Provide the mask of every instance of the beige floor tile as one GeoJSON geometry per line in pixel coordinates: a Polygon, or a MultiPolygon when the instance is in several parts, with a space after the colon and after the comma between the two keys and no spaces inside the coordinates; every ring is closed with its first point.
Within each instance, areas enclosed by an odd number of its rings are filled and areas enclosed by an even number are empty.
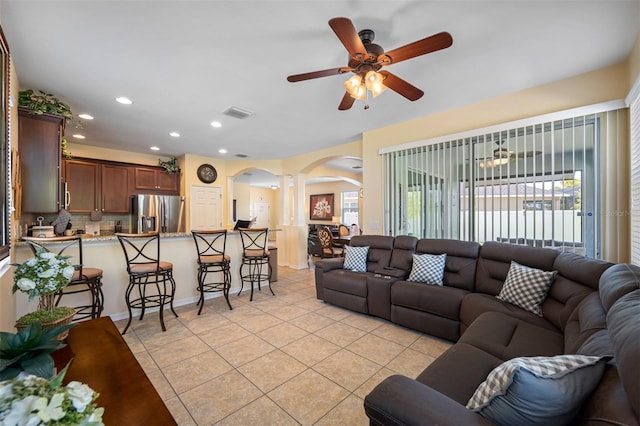
{"type": "Polygon", "coordinates": [[[140,365],[147,374],[154,371],[158,370],[158,366],[153,359],[150,354],[146,351],[142,352],[134,353],[134,355],[140,365]]]}
{"type": "MultiPolygon", "coordinates": [[[[220,314],[209,311],[205,314],[204,310],[202,315],[187,319],[181,317],[180,322],[194,334],[201,334],[209,331],[214,328],[229,324],[232,322],[230,321],[220,314]]],[[[197,308],[196,310],[193,312],[197,312],[197,308]]]]}
{"type": "Polygon", "coordinates": [[[314,335],[308,335],[282,347],[281,350],[308,366],[312,366],[341,349],[340,347],[326,340],[314,335]]]}
{"type": "MultiPolygon", "coordinates": [[[[143,344],[140,340],[135,333],[126,333],[123,337],[129,348],[134,354],[146,351],[146,349],[143,344]]],[[[120,327],[121,330],[124,326],[120,327]]]]}
{"type": "Polygon", "coordinates": [[[261,331],[256,334],[276,347],[280,347],[284,346],[309,334],[308,332],[287,322],[285,322],[261,331]]]}
{"type": "Polygon", "coordinates": [[[413,378],[417,377],[425,368],[433,362],[434,358],[421,352],[408,348],[388,363],[386,367],[402,375],[413,378]]]}
{"type": "Polygon", "coordinates": [[[282,323],[282,320],[272,315],[262,312],[253,315],[249,315],[245,317],[242,321],[236,321],[237,324],[251,332],[255,333],[278,324],[282,323]]]}
{"type": "Polygon", "coordinates": [[[182,393],[231,370],[233,367],[214,351],[210,350],[206,352],[184,360],[169,366],[162,369],[162,371],[177,393],[182,393]]]}
{"type": "Polygon", "coordinates": [[[290,380],[267,394],[267,396],[296,420],[304,425],[312,425],[321,418],[329,411],[339,404],[342,400],[348,396],[348,391],[329,380],[312,370],[308,370],[290,380]]]}
{"type": "Polygon", "coordinates": [[[223,426],[254,425],[262,425],[295,426],[299,424],[281,408],[277,406],[274,402],[267,397],[263,396],[218,422],[217,425],[223,426]]]}
{"type": "Polygon", "coordinates": [[[276,349],[275,347],[264,340],[254,335],[250,335],[244,338],[216,348],[216,352],[219,354],[234,367],[238,367],[256,359],[276,349]]]}
{"type": "Polygon", "coordinates": [[[365,331],[370,332],[385,324],[389,323],[388,322],[379,318],[363,314],[355,313],[350,313],[340,321],[343,323],[349,325],[353,327],[361,329],[365,331]]]}
{"type": "Polygon", "coordinates": [[[351,391],[355,390],[382,368],[381,366],[361,356],[343,349],[326,358],[313,366],[314,370],[343,387],[351,391]]]}
{"type": "Polygon", "coordinates": [[[293,319],[304,315],[308,313],[309,311],[300,307],[293,305],[284,305],[271,310],[270,309],[269,313],[274,316],[283,320],[288,321],[293,319]]]}
{"type": "Polygon", "coordinates": [[[261,390],[266,393],[299,374],[308,367],[280,350],[276,350],[265,355],[238,368],[238,371],[242,374],[261,390]]]}
{"type": "Polygon", "coordinates": [[[324,302],[316,298],[314,293],[313,299],[311,298],[305,299],[301,301],[295,302],[295,305],[304,309],[308,311],[314,311],[320,309],[324,306],[324,302]]]}
{"type": "Polygon", "coordinates": [[[174,418],[176,422],[179,426],[196,426],[196,424],[191,416],[178,397],[174,397],[164,402],[167,407],[171,413],[174,418]]]}
{"type": "Polygon", "coordinates": [[[192,335],[192,336],[166,344],[162,347],[157,347],[149,351],[150,354],[158,366],[162,368],[175,363],[210,350],[209,346],[197,337],[192,335]]]}
{"type": "Polygon", "coordinates": [[[453,345],[453,343],[445,340],[430,336],[426,335],[423,335],[410,346],[412,350],[413,349],[424,353],[435,358],[439,356],[453,345]]]}
{"type": "Polygon", "coordinates": [[[213,327],[210,331],[200,334],[198,337],[212,348],[216,348],[235,341],[239,340],[248,336],[252,333],[232,322],[227,322],[225,325],[213,327]]]}
{"type": "Polygon", "coordinates": [[[364,400],[367,394],[371,392],[376,386],[386,378],[397,373],[387,368],[383,368],[378,371],[353,392],[357,396],[364,400]]]}
{"type": "Polygon", "coordinates": [[[233,370],[186,392],[180,394],[180,398],[187,409],[198,425],[210,425],[220,420],[262,396],[262,392],[237,371],[233,370]]]}
{"type": "Polygon", "coordinates": [[[422,333],[387,322],[382,324],[370,332],[377,336],[378,336],[407,347],[411,345],[421,337],[422,333]]]}
{"type": "Polygon", "coordinates": [[[325,306],[315,311],[317,313],[332,319],[336,321],[342,320],[346,317],[350,315],[350,311],[346,309],[331,305],[325,303],[325,306]]]}
{"type": "Polygon", "coordinates": [[[154,312],[144,317],[143,322],[133,321],[140,323],[133,327],[133,331],[137,335],[143,344],[149,349],[156,347],[161,347],[169,343],[188,337],[193,336],[192,332],[176,319],[166,321],[166,331],[163,332],[157,318],[153,318],[154,312]]]}
{"type": "Polygon", "coordinates": [[[311,312],[311,313],[298,317],[291,321],[291,323],[309,332],[314,332],[320,329],[330,325],[334,323],[335,321],[325,316],[319,314],[315,312],[311,312]]]}
{"type": "Polygon", "coordinates": [[[166,401],[176,396],[175,392],[160,370],[157,370],[146,374],[163,401],[166,401]]]}
{"type": "Polygon", "coordinates": [[[383,366],[384,366],[404,350],[405,348],[398,344],[371,334],[367,334],[346,347],[349,350],[383,366]]]}
{"type": "Polygon", "coordinates": [[[369,425],[369,420],[365,413],[362,399],[352,394],[349,396],[318,421],[315,425],[318,426],[342,426],[346,425],[353,426],[365,426],[369,425]]]}
{"type": "Polygon", "coordinates": [[[340,346],[345,347],[366,334],[366,332],[364,331],[339,322],[337,322],[315,332],[314,334],[340,346]]]}

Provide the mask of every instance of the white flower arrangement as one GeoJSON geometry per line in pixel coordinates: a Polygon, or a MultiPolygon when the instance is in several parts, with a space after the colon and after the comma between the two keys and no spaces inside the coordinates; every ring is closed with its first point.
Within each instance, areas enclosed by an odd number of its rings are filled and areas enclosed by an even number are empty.
{"type": "Polygon", "coordinates": [[[73,381],[62,387],[62,379],[66,370],[51,380],[24,373],[13,379],[0,382],[0,425],[12,426],[67,425],[103,426],[102,419],[104,408],[96,406],[95,401],[99,394],[95,392],[87,385],[79,382],[73,381]]]}
{"type": "Polygon", "coordinates": [[[23,264],[15,264],[17,267],[14,273],[14,285],[12,289],[14,293],[19,290],[29,295],[29,301],[40,296],[52,296],[66,286],[70,281],[76,269],[67,261],[68,256],[57,255],[41,248],[37,251],[35,256],[28,259],[23,264]]]}

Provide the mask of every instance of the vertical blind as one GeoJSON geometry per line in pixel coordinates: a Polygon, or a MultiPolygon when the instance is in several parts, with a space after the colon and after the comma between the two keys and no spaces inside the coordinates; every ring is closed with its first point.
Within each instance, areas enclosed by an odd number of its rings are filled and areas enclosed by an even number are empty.
{"type": "Polygon", "coordinates": [[[640,84],[640,80],[637,81],[635,93],[631,97],[629,106],[630,110],[630,187],[631,203],[629,212],[631,221],[630,225],[631,229],[631,262],[640,266],[640,89],[636,89],[640,84]]]}
{"type": "Polygon", "coordinates": [[[420,238],[449,238],[481,242],[488,241],[502,241],[541,247],[549,247],[599,257],[600,197],[600,145],[603,139],[603,128],[615,126],[604,112],[547,121],[541,121],[510,128],[498,128],[459,138],[422,144],[383,153],[385,218],[385,232],[391,235],[413,235],[420,238]]]}

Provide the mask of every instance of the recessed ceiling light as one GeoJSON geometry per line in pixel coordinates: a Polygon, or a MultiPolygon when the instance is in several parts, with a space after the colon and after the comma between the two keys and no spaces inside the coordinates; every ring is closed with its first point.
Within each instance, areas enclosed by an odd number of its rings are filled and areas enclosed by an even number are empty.
{"type": "Polygon", "coordinates": [[[218,121],[213,121],[212,123],[211,121],[211,126],[217,128],[223,127],[222,126],[222,124],[218,121]]]}
{"type": "Polygon", "coordinates": [[[80,139],[86,139],[86,137],[84,135],[80,134],[72,134],[73,138],[80,139]]]}
{"type": "Polygon", "coordinates": [[[180,137],[180,134],[177,132],[170,132],[169,135],[176,138],[180,137]]]}
{"type": "Polygon", "coordinates": [[[223,148],[222,148],[217,151],[221,154],[226,154],[227,152],[227,150],[223,148]]]}
{"type": "Polygon", "coordinates": [[[152,150],[157,151],[161,150],[160,149],[160,148],[156,146],[153,146],[149,148],[152,150]]]}
{"type": "Polygon", "coordinates": [[[94,117],[88,114],[84,113],[78,115],[79,118],[87,120],[93,120],[94,118],[94,117]]]}
{"type": "Polygon", "coordinates": [[[116,100],[118,102],[125,105],[131,105],[133,102],[129,98],[125,97],[117,97],[116,100]]]}

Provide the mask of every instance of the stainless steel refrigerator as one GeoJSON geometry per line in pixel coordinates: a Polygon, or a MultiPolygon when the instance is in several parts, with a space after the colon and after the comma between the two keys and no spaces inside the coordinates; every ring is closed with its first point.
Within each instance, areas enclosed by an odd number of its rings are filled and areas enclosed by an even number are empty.
{"type": "Polygon", "coordinates": [[[133,196],[131,202],[130,219],[129,223],[131,228],[130,232],[135,233],[157,232],[164,233],[168,233],[185,232],[185,202],[184,197],[180,196],[148,195],[142,194],[133,196]]]}

